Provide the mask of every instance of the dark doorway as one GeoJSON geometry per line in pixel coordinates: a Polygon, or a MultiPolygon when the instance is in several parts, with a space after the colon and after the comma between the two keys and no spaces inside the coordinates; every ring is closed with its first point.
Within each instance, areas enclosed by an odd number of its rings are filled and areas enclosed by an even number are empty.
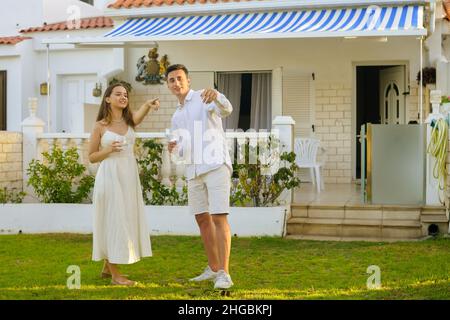
{"type": "Polygon", "coordinates": [[[356,68],[357,86],[356,88],[357,92],[356,102],[357,106],[356,119],[357,117],[356,132],[357,139],[356,142],[356,178],[361,179],[361,145],[359,141],[360,130],[362,125],[369,123],[377,124],[381,123],[381,119],[379,109],[379,93],[380,89],[379,72],[385,66],[360,66],[356,68]]]}
{"type": "Polygon", "coordinates": [[[6,75],[6,71],[0,71],[0,130],[7,130],[7,123],[6,119],[7,115],[7,99],[6,92],[7,88],[6,83],[7,80],[6,75]]]}

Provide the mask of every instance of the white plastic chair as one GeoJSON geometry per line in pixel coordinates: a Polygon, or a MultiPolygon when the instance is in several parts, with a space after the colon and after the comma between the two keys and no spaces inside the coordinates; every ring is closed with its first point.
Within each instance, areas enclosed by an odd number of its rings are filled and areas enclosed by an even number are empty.
{"type": "Polygon", "coordinates": [[[295,140],[294,151],[296,155],[296,163],[299,168],[309,168],[312,183],[316,186],[318,194],[324,189],[324,183],[321,177],[321,167],[325,164],[317,160],[318,151],[320,146],[320,140],[313,138],[304,138],[296,137],[295,140]]]}

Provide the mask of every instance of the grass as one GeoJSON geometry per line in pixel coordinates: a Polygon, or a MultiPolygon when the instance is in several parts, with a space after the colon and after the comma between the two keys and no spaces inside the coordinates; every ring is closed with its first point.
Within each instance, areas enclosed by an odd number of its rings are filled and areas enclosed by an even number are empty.
{"type": "Polygon", "coordinates": [[[450,238],[441,238],[418,242],[378,243],[368,242],[325,242],[292,240],[268,237],[258,238],[233,238],[230,270],[235,284],[230,297],[222,297],[219,292],[213,290],[212,282],[191,283],[186,280],[199,273],[207,265],[200,237],[163,236],[152,237],[153,256],[133,265],[122,266],[122,271],[140,283],[134,288],[111,286],[108,281],[99,277],[102,263],[91,261],[92,235],[64,234],[27,235],[0,235],[0,299],[450,299],[450,238]],[[381,271],[381,289],[372,290],[367,289],[366,283],[369,276],[366,272],[369,265],[378,265],[381,271]],[[69,265],[78,265],[81,271],[81,289],[69,290],[66,285],[70,274],[65,272],[69,265]]]}

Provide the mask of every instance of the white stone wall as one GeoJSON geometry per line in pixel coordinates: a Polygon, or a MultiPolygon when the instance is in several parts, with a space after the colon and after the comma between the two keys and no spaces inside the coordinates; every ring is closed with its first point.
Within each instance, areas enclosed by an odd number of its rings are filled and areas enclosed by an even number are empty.
{"type": "Polygon", "coordinates": [[[149,113],[142,123],[136,128],[137,131],[142,132],[164,132],[166,128],[171,128],[171,118],[176,109],[177,101],[175,97],[170,92],[165,84],[161,85],[149,85],[145,86],[141,85],[133,87],[130,97],[130,104],[132,109],[135,110],[141,106],[147,99],[160,98],[160,109],[156,112],[149,113]]]}
{"type": "Polygon", "coordinates": [[[410,121],[415,121],[419,122],[419,88],[417,85],[411,86],[414,84],[411,84],[410,93],[406,98],[407,118],[407,123],[410,121]]]}
{"type": "Polygon", "coordinates": [[[21,191],[23,187],[22,180],[22,133],[0,131],[0,188],[8,187],[9,190],[15,188],[21,191]]]}
{"type": "Polygon", "coordinates": [[[352,178],[351,167],[351,133],[352,105],[351,100],[352,90],[350,84],[342,83],[323,83],[316,83],[315,98],[315,136],[321,140],[321,144],[326,150],[326,163],[323,172],[323,176],[325,183],[350,183],[352,178]]]}

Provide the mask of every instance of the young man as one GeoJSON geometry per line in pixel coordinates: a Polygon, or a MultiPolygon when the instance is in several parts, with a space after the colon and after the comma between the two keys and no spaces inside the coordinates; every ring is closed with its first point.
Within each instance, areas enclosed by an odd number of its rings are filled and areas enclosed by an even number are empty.
{"type": "Polygon", "coordinates": [[[225,96],[212,89],[194,91],[190,89],[190,81],[187,68],[181,64],[168,66],[166,73],[167,84],[169,89],[177,98],[179,103],[172,119],[172,130],[182,136],[182,141],[169,141],[169,152],[173,153],[176,146],[177,152],[183,156],[187,163],[186,168],[186,176],[188,184],[188,202],[191,213],[195,215],[208,260],[208,265],[202,274],[190,280],[193,281],[213,280],[215,289],[225,289],[231,287],[233,283],[229,274],[229,261],[231,246],[231,235],[227,217],[229,210],[230,183],[232,167],[221,119],[231,114],[232,106],[225,96]]]}

